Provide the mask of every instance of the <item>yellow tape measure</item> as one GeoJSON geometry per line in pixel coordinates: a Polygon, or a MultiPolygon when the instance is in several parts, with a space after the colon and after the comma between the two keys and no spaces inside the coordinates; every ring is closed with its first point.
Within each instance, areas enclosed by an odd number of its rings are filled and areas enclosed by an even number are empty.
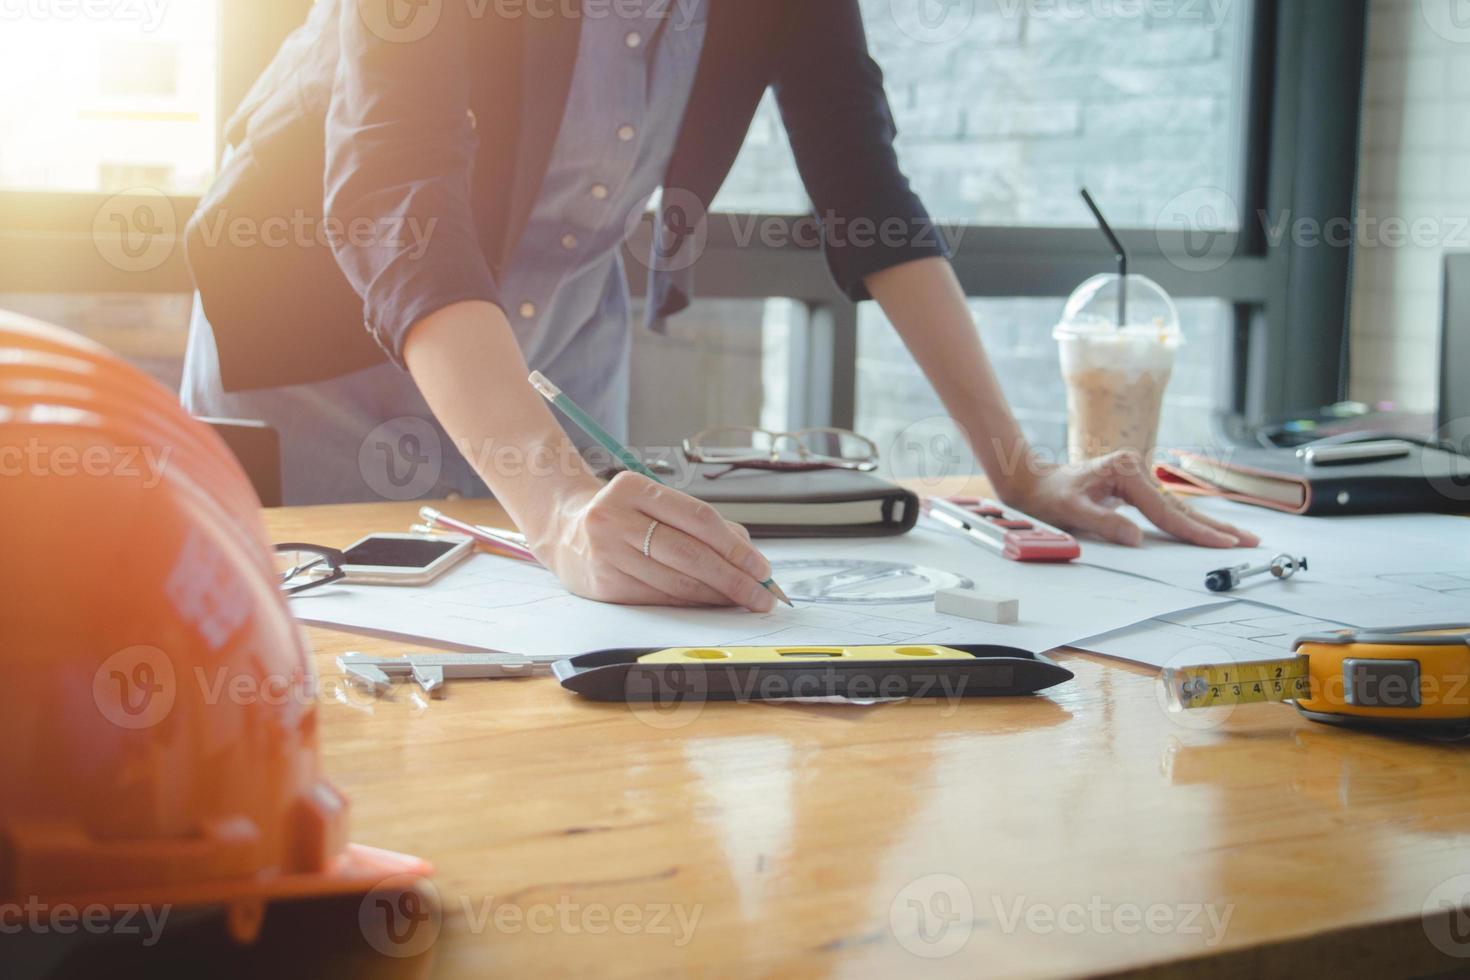
{"type": "Polygon", "coordinates": [[[1292,702],[1310,719],[1333,723],[1388,727],[1454,737],[1470,737],[1470,626],[1456,625],[1377,630],[1351,630],[1300,637],[1292,647],[1297,656],[1270,662],[1204,665],[1165,669],[1162,676],[1171,710],[1185,710],[1259,702],[1292,702]]]}
{"type": "Polygon", "coordinates": [[[1184,710],[1234,704],[1295,700],[1310,696],[1309,658],[1304,655],[1285,660],[1224,666],[1216,665],[1165,669],[1165,681],[1170,697],[1170,708],[1184,710]]]}

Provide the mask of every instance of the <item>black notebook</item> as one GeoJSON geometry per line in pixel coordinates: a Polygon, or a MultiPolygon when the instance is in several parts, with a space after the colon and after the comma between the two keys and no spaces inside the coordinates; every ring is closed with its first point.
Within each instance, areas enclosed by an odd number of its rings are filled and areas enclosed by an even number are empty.
{"type": "Polygon", "coordinates": [[[1210,454],[1179,452],[1156,467],[1156,475],[1165,485],[1181,492],[1214,495],[1299,514],[1322,515],[1429,511],[1470,512],[1470,457],[1435,448],[1411,444],[1409,454],[1400,458],[1370,463],[1323,466],[1310,464],[1290,449],[1240,449],[1210,454]]]}
{"type": "Polygon", "coordinates": [[[729,468],[722,465],[703,464],[692,468],[690,477],[676,484],[682,491],[713,504],[725,519],[744,525],[754,537],[846,537],[899,535],[913,528],[920,510],[918,495],[870,473],[832,469],[803,472],[785,472],[729,468]],[[706,473],[724,473],[716,479],[706,479],[706,473]]]}

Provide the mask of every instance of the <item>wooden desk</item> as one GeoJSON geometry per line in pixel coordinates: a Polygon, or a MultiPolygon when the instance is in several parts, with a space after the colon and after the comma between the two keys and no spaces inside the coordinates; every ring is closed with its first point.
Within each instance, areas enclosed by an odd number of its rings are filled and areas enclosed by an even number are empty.
{"type": "MultiPolygon", "coordinates": [[[[1433,888],[1470,869],[1470,759],[1464,747],[1424,744],[1315,726],[1286,706],[1243,706],[1218,730],[1185,728],[1156,703],[1152,672],[1081,654],[1060,655],[1077,678],[1039,698],[867,707],[712,704],[678,717],[576,699],[549,679],[454,683],[442,702],[333,700],[341,678],[332,658],[347,649],[403,653],[405,644],[311,629],[323,690],[323,742],[328,772],[353,801],[352,839],[431,858],[442,909],[434,976],[766,975],[902,977],[921,970],[954,977],[1095,975],[1126,971],[1196,977],[1285,975],[1410,976],[1469,969],[1431,944],[1420,914],[1433,888]]],[[[407,528],[416,505],[379,504],[268,511],[272,538],[343,546],[366,531],[407,528]]],[[[453,511],[489,522],[504,519],[493,503],[457,503],[453,511]]]]}

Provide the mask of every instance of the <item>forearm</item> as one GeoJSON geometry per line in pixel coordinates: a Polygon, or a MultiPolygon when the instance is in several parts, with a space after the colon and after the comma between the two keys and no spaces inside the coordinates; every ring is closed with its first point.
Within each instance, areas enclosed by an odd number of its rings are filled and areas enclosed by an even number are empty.
{"type": "Polygon", "coordinates": [[[948,261],[940,258],[927,258],[894,266],[869,276],[865,282],[939,396],[946,409],[964,433],[997,494],[1009,500],[1019,499],[1028,489],[1032,471],[1028,465],[1030,448],[1008,405],[992,365],[984,349],[961,288],[948,261]]]}
{"type": "Polygon", "coordinates": [[[447,306],[414,325],[405,342],[404,355],[412,376],[455,445],[481,476],[519,527],[533,538],[550,524],[566,488],[595,486],[595,479],[537,391],[526,382],[529,372],[503,311],[485,302],[466,302],[447,306]]]}
{"type": "Polygon", "coordinates": [[[528,369],[503,312],[490,302],[466,302],[443,308],[414,325],[405,341],[404,355],[414,379],[441,423],[528,539],[538,558],[576,594],[605,601],[666,605],[741,605],[754,611],[769,612],[775,601],[761,583],[771,575],[770,566],[737,527],[725,522],[711,506],[635,473],[623,473],[606,485],[592,474],[537,392],[527,383],[528,369]]]}

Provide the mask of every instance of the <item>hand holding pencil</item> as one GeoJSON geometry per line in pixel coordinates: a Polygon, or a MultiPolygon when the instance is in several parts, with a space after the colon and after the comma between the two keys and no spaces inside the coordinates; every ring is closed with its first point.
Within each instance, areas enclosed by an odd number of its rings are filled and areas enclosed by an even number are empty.
{"type": "MultiPolygon", "coordinates": [[[[632,472],[609,483],[598,478],[582,458],[552,406],[525,380],[530,372],[502,310],[491,303],[472,301],[451,305],[424,318],[404,341],[404,358],[434,414],[514,522],[532,555],[573,594],[594,601],[645,606],[735,605],[763,613],[774,608],[775,598],[761,583],[770,578],[770,565],[751,544],[743,528],[724,521],[714,507],[632,472]]],[[[481,547],[505,550],[482,540],[481,547]]]]}
{"type": "Polygon", "coordinates": [[[538,371],[529,378],[538,391],[629,469],[589,493],[566,524],[566,539],[557,550],[581,556],[578,568],[554,569],[564,579],[591,576],[599,579],[587,590],[601,594],[624,595],[653,592],[647,601],[675,605],[740,605],[757,612],[771,611],[777,599],[791,603],[772,579],[769,563],[751,544],[743,527],[724,520],[712,506],[666,486],[623,446],[538,371]]]}

